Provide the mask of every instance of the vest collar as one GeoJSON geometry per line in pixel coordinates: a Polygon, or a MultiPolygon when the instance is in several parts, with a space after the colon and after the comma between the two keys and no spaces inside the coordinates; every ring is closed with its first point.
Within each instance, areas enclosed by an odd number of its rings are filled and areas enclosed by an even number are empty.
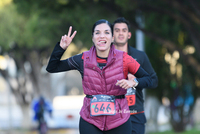
{"type": "MultiPolygon", "coordinates": [[[[89,53],[89,57],[88,57],[90,60],[90,62],[97,65],[97,61],[96,58],[93,58],[97,56],[96,51],[96,49],[94,45],[90,48],[89,53]]],[[[114,46],[115,45],[111,45],[110,47],[110,51],[107,59],[107,63],[111,62],[111,61],[116,59],[116,50],[114,46]]]]}

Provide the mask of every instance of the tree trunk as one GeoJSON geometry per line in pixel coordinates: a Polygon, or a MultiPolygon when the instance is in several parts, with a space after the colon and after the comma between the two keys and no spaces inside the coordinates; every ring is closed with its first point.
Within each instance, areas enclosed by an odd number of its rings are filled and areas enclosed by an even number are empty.
{"type": "Polygon", "coordinates": [[[32,110],[30,106],[28,105],[21,105],[22,114],[23,114],[22,124],[21,125],[23,129],[31,129],[32,124],[30,123],[32,123],[32,119],[33,119],[31,115],[30,114],[31,112],[30,111],[32,110]]]}

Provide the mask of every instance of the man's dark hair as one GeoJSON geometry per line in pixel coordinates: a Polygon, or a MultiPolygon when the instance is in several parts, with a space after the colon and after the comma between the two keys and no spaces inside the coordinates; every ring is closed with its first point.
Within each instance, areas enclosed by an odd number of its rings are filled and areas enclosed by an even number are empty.
{"type": "Polygon", "coordinates": [[[114,25],[117,23],[126,23],[128,28],[128,31],[130,31],[130,24],[128,20],[127,21],[124,17],[120,17],[116,19],[113,23],[113,27],[114,29],[114,25]]]}

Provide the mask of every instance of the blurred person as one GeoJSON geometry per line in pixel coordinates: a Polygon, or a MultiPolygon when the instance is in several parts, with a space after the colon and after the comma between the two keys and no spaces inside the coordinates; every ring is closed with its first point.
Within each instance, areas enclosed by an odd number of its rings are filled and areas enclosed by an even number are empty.
{"type": "Polygon", "coordinates": [[[39,96],[41,97],[33,104],[33,109],[35,113],[34,117],[34,121],[35,119],[38,123],[38,128],[39,134],[46,134],[48,128],[45,118],[44,114],[46,113],[44,112],[48,112],[50,117],[52,117],[52,109],[53,111],[51,104],[47,101],[45,100],[43,96],[39,96]]]}
{"type": "Polygon", "coordinates": [[[78,70],[82,77],[82,85],[84,93],[86,96],[84,99],[83,105],[80,112],[79,129],[80,134],[86,134],[90,133],[95,134],[131,134],[131,129],[130,114],[126,98],[125,99],[126,89],[137,86],[141,88],[148,87],[152,85],[152,81],[149,75],[140,67],[139,63],[130,56],[124,52],[116,50],[112,43],[113,39],[113,35],[112,24],[106,20],[103,19],[96,21],[92,28],[92,40],[94,45],[89,49],[91,50],[73,56],[69,58],[64,60],[60,60],[63,54],[70,44],[78,31],[74,31],[71,36],[72,28],[70,25],[69,29],[68,34],[61,37],[61,40],[55,46],[48,63],[46,70],[51,73],[54,73],[72,70],[78,70]],[[128,72],[129,72],[138,77],[138,83],[136,86],[136,82],[131,80],[127,80],[127,76],[128,72]]]}
{"type": "MultiPolygon", "coordinates": [[[[114,44],[116,49],[123,51],[127,53],[135,59],[140,65],[150,76],[152,80],[152,85],[147,88],[156,88],[158,83],[158,79],[156,73],[153,68],[145,52],[138,50],[128,44],[128,41],[131,37],[130,26],[129,21],[128,21],[123,17],[118,17],[113,23],[113,28],[114,44]]],[[[144,106],[143,87],[141,87],[137,86],[135,91],[134,89],[132,94],[130,94],[126,95],[128,101],[130,112],[130,117],[132,125],[132,134],[143,134],[145,133],[145,129],[146,117],[144,111],[144,106]]],[[[128,74],[128,79],[136,82],[138,81],[138,77],[131,74],[128,74]]]]}

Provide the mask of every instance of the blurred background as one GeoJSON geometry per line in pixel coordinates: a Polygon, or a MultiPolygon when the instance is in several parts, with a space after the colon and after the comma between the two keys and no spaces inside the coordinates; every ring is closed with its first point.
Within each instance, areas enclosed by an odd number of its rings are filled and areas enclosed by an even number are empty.
{"type": "Polygon", "coordinates": [[[132,37],[129,41],[130,45],[146,52],[157,74],[159,81],[157,89],[145,89],[145,112],[147,119],[146,130],[146,134],[150,134],[163,133],[167,134],[180,133],[200,133],[200,118],[199,114],[200,110],[200,20],[200,0],[0,0],[0,134],[15,134],[19,131],[20,134],[36,133],[37,122],[34,119],[33,103],[42,95],[53,106],[52,119],[47,114],[45,117],[52,134],[63,133],[78,134],[79,111],[82,105],[83,96],[84,97],[81,84],[81,75],[76,71],[72,71],[63,73],[51,74],[47,73],[46,66],[51,53],[56,43],[60,40],[61,36],[67,33],[69,26],[73,26],[73,29],[78,31],[72,43],[61,59],[64,59],[89,49],[92,45],[91,33],[93,24],[100,19],[106,19],[112,23],[118,17],[124,17],[130,22],[131,26],[132,37]]]}

